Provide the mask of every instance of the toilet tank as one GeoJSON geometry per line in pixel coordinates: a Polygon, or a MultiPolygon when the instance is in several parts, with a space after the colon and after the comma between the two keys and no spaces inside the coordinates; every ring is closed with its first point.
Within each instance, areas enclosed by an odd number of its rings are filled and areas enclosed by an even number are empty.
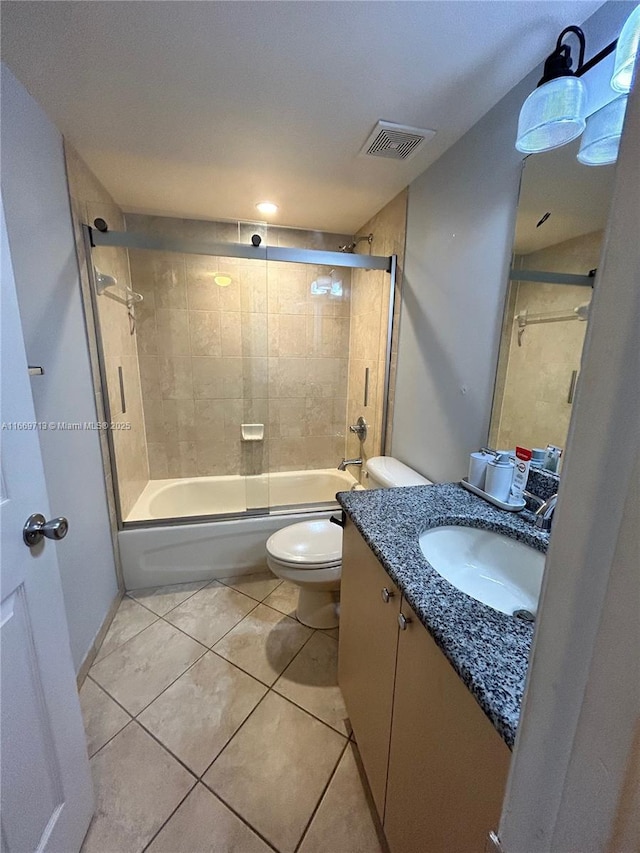
{"type": "Polygon", "coordinates": [[[395,458],[384,456],[377,456],[370,459],[366,462],[367,482],[367,489],[424,485],[431,485],[432,482],[395,458]]]}

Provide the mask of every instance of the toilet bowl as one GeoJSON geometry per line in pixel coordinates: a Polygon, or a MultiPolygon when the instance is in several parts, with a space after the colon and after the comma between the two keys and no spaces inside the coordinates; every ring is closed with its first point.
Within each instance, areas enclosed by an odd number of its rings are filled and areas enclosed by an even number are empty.
{"type": "Polygon", "coordinates": [[[278,531],[270,536],[266,544],[268,566],[276,576],[296,584],[299,588],[296,616],[300,622],[312,628],[329,629],[338,626],[338,592],[340,585],[342,546],[342,528],[326,519],[321,519],[293,524],[278,531]]]}
{"type": "MultiPolygon", "coordinates": [[[[326,519],[320,519],[293,524],[278,531],[270,536],[266,544],[267,564],[272,572],[278,577],[296,584],[299,588],[296,615],[300,622],[312,628],[325,629],[336,628],[339,623],[339,595],[342,553],[342,528],[326,519]]],[[[376,488],[427,485],[432,483],[398,460],[388,457],[373,457],[366,464],[367,488],[376,488]]]]}

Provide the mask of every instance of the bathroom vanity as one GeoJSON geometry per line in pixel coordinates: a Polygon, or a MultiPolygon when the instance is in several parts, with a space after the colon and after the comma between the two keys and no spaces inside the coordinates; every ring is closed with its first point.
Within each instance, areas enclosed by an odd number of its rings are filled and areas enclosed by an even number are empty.
{"type": "Polygon", "coordinates": [[[435,571],[420,552],[419,535],[428,528],[454,524],[505,533],[539,551],[546,550],[548,535],[539,533],[528,519],[499,511],[453,484],[386,490],[338,495],[347,516],[344,533],[339,663],[339,680],[376,808],[392,853],[420,850],[439,853],[483,851],[489,830],[497,828],[524,687],[533,626],[488,607],[454,588],[435,571]]]}

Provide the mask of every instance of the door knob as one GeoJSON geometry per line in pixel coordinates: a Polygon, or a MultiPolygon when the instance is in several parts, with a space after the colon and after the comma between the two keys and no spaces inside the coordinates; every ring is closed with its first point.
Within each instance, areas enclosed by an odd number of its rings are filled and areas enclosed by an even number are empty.
{"type": "Polygon", "coordinates": [[[384,603],[389,603],[390,599],[394,596],[394,592],[391,591],[386,587],[381,590],[381,597],[384,603]]]}
{"type": "Polygon", "coordinates": [[[23,529],[23,538],[26,545],[31,548],[38,544],[43,537],[55,540],[63,539],[66,535],[68,531],[68,520],[63,517],[54,518],[47,522],[42,514],[36,513],[29,517],[23,529]]]}

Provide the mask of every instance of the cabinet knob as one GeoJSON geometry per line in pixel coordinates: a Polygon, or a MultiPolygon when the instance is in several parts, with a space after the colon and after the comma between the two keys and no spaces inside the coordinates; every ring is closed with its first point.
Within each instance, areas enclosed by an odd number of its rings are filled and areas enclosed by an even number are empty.
{"type": "Polygon", "coordinates": [[[395,593],[391,591],[386,587],[381,590],[381,597],[384,603],[389,603],[390,599],[394,597],[395,593]]]}
{"type": "Polygon", "coordinates": [[[407,617],[402,613],[397,616],[399,628],[403,631],[407,629],[407,625],[411,622],[411,619],[407,617]]]}

